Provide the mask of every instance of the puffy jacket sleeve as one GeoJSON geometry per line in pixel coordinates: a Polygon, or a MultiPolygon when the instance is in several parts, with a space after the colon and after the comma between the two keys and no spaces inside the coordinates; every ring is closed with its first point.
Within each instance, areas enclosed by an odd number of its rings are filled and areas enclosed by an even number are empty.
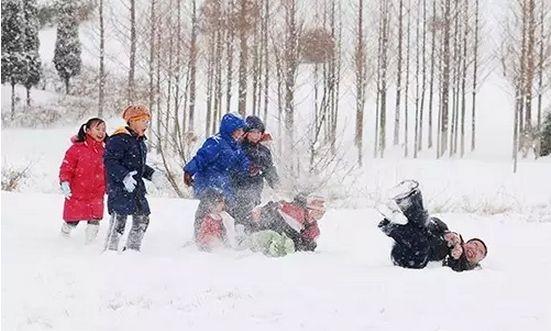
{"type": "Polygon", "coordinates": [[[78,164],[78,155],[77,146],[73,144],[66,152],[64,158],[60,167],[60,171],[59,176],[60,183],[66,181],[70,183],[73,178],[76,168],[78,164]]]}
{"type": "Polygon", "coordinates": [[[279,175],[278,175],[276,167],[274,166],[271,152],[266,146],[265,151],[266,149],[265,156],[265,163],[263,173],[263,175],[266,180],[271,188],[274,188],[279,185],[279,175]]]}
{"type": "Polygon", "coordinates": [[[147,165],[145,165],[144,168],[143,178],[144,178],[151,181],[152,176],[155,171],[153,168],[147,165]]]}
{"type": "Polygon", "coordinates": [[[203,170],[204,169],[215,160],[220,151],[220,141],[216,138],[208,138],[202,146],[197,152],[190,162],[187,163],[184,167],[184,171],[188,172],[192,175],[203,170]]]}
{"type": "Polygon", "coordinates": [[[129,172],[127,168],[120,163],[123,158],[125,149],[126,149],[123,135],[116,135],[111,137],[108,141],[106,145],[104,157],[104,163],[108,177],[116,182],[121,182],[129,172]]]}

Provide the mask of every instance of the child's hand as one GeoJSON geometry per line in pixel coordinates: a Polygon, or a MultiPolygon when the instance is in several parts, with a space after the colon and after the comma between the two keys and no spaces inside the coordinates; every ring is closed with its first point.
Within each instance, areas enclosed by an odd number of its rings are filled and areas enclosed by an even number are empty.
{"type": "Polygon", "coordinates": [[[459,244],[457,245],[455,245],[451,252],[451,256],[455,259],[459,259],[463,253],[463,249],[461,245],[459,244]]]}
{"type": "Polygon", "coordinates": [[[125,187],[126,191],[131,192],[134,190],[137,183],[137,181],[132,177],[137,174],[137,171],[132,171],[127,174],[123,180],[123,183],[125,187]]]}
{"type": "Polygon", "coordinates": [[[461,243],[461,241],[460,237],[457,233],[451,232],[446,232],[444,235],[444,239],[447,241],[448,247],[453,247],[461,243]]]}
{"type": "Polygon", "coordinates": [[[64,194],[65,198],[66,199],[70,199],[70,198],[72,195],[70,187],[69,182],[65,181],[63,182],[62,182],[60,187],[63,194],[64,194]]]}

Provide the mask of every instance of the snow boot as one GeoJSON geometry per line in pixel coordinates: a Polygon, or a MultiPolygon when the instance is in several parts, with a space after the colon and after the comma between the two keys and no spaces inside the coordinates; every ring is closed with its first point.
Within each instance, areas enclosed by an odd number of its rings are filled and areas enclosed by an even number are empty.
{"type": "Polygon", "coordinates": [[[63,237],[65,238],[69,238],[72,231],[76,226],[78,223],[70,223],[64,222],[62,225],[61,230],[60,230],[63,237]]]}
{"type": "Polygon", "coordinates": [[[99,224],[95,223],[88,223],[86,228],[85,231],[85,244],[91,244],[96,239],[99,229],[99,224]]]}

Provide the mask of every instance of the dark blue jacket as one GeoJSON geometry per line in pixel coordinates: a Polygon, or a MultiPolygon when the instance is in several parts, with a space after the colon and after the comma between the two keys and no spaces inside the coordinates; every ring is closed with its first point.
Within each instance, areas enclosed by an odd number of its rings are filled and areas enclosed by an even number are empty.
{"type": "Polygon", "coordinates": [[[232,138],[231,134],[236,130],[244,127],[244,121],[239,117],[230,113],[225,115],[222,119],[220,127],[219,133],[208,138],[190,162],[185,165],[184,171],[189,173],[193,176],[194,182],[193,186],[195,197],[201,199],[202,194],[207,188],[212,187],[221,190],[229,203],[233,202],[235,196],[235,192],[231,178],[238,172],[248,172],[250,163],[240,147],[239,143],[232,138]]]}
{"type": "Polygon", "coordinates": [[[145,143],[145,137],[140,137],[128,127],[116,129],[114,134],[110,137],[106,145],[104,157],[104,162],[107,174],[108,184],[108,210],[109,214],[116,213],[120,215],[130,215],[134,214],[149,215],[150,211],[148,203],[145,197],[146,191],[143,178],[150,180],[154,170],[146,164],[146,159],[147,149],[145,143]],[[132,177],[138,182],[133,192],[127,192],[122,181],[131,170],[138,173],[132,177]]]}
{"type": "Polygon", "coordinates": [[[260,143],[253,144],[246,140],[241,145],[243,151],[254,167],[258,168],[258,173],[252,175],[248,172],[242,172],[237,174],[234,179],[237,195],[241,197],[245,200],[254,202],[254,206],[260,204],[265,179],[273,189],[279,182],[279,177],[276,169],[273,163],[271,151],[265,146],[260,143]]]}

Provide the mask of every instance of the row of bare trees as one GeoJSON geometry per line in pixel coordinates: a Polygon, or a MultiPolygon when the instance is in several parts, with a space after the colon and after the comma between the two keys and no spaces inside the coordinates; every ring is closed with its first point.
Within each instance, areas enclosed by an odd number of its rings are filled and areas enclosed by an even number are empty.
{"type": "Polygon", "coordinates": [[[510,9],[511,14],[507,22],[501,52],[501,62],[504,74],[508,79],[515,92],[515,96],[513,132],[513,149],[514,171],[516,171],[519,151],[525,156],[532,150],[537,158],[539,151],[539,143],[542,121],[543,101],[545,90],[549,88],[549,79],[551,51],[550,19],[549,10],[551,6],[551,0],[515,0],[510,9]]]}
{"type": "MultiPolygon", "coordinates": [[[[230,111],[261,116],[276,134],[276,149],[279,155],[308,154],[308,170],[312,172],[325,165],[323,159],[337,157],[342,134],[337,129],[342,122],[339,107],[344,96],[353,98],[356,112],[354,141],[358,151],[358,162],[362,163],[367,139],[365,134],[373,126],[374,157],[383,157],[389,145],[402,149],[404,155],[417,157],[421,150],[432,150],[435,156],[463,156],[476,148],[477,125],[477,94],[482,77],[491,70],[490,51],[483,52],[484,17],[479,0],[352,0],[348,1],[268,0],[125,0],[128,20],[118,19],[116,35],[128,48],[128,101],[148,103],[155,115],[156,150],[175,152],[184,162],[198,136],[215,134],[221,115],[230,111]],[[374,123],[366,123],[368,114],[374,116],[374,123]],[[392,133],[392,144],[387,143],[389,128],[392,133]]],[[[516,0],[508,31],[513,37],[505,37],[503,64],[517,91],[518,133],[531,129],[533,96],[538,100],[538,127],[545,98],[544,91],[549,79],[544,70],[549,67],[549,0],[516,0]]],[[[100,1],[100,28],[103,32],[105,1],[100,1]]],[[[300,172],[301,160],[296,156],[290,164],[300,172]]],[[[100,79],[105,76],[104,65],[100,63],[100,79]]],[[[100,60],[106,59],[103,45],[100,60]]],[[[100,91],[100,111],[103,97],[100,91]]]]}

